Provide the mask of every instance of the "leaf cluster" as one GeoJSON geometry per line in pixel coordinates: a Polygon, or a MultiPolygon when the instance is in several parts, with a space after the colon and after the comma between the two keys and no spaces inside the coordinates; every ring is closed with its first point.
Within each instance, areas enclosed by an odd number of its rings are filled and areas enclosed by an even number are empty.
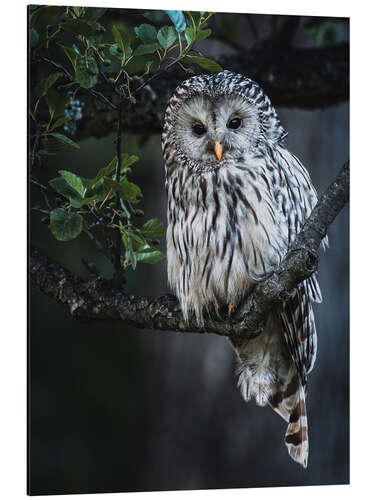
{"type": "MultiPolygon", "coordinates": [[[[212,34],[208,24],[213,12],[151,11],[121,11],[127,14],[120,17],[116,10],[104,8],[41,6],[29,6],[29,36],[30,64],[33,70],[30,92],[30,164],[33,176],[36,177],[36,168],[42,165],[44,156],[56,155],[65,148],[79,149],[79,144],[74,141],[75,122],[83,116],[83,104],[78,96],[83,92],[89,93],[102,105],[119,110],[125,100],[137,106],[137,95],[158,75],[176,65],[191,74],[198,67],[208,71],[221,71],[219,65],[196,50],[195,44],[208,38],[212,34]]],[[[121,263],[124,268],[130,266],[135,270],[137,262],[155,263],[164,257],[155,246],[164,233],[161,222],[153,218],[139,228],[132,219],[142,212],[135,207],[142,197],[141,188],[128,179],[132,166],[138,158],[123,152],[118,166],[119,153],[108,165],[101,167],[94,177],[89,179],[67,170],[59,170],[59,176],[49,181],[48,195],[54,197],[55,207],[47,206],[43,213],[48,212],[50,232],[60,241],[66,242],[78,237],[82,232],[87,233],[113,263],[116,259],[116,234],[121,235],[121,263]]]]}
{"type": "Polygon", "coordinates": [[[165,255],[155,247],[159,242],[158,238],[164,235],[164,229],[162,223],[156,218],[151,219],[138,229],[133,222],[133,215],[143,215],[142,211],[133,207],[142,200],[142,192],[138,185],[129,181],[127,177],[131,171],[131,166],[138,160],[138,156],[122,153],[120,173],[120,182],[115,179],[117,164],[117,156],[109,164],[99,170],[95,178],[84,178],[72,172],[65,170],[59,170],[59,176],[49,181],[50,186],[60,197],[60,206],[50,211],[50,229],[53,235],[60,241],[70,241],[79,236],[83,231],[93,230],[97,227],[102,229],[95,236],[102,247],[106,246],[108,235],[113,235],[113,229],[120,231],[123,244],[121,259],[124,268],[130,265],[135,269],[137,262],[154,263],[162,259],[165,255]],[[121,204],[121,212],[117,210],[115,198],[118,192],[121,204]]]}

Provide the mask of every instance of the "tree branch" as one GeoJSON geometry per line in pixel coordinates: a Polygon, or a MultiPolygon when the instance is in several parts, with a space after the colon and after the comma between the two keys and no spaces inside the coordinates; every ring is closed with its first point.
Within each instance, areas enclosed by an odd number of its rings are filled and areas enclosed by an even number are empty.
{"type": "Polygon", "coordinates": [[[342,169],[335,180],[320,199],[298,235],[294,244],[283,260],[279,268],[266,279],[254,287],[253,291],[233,317],[222,320],[207,317],[203,328],[193,319],[188,323],[184,322],[176,297],[169,295],[158,297],[137,297],[125,294],[121,289],[114,287],[113,282],[99,278],[84,278],[73,276],[71,272],[50,259],[38,249],[32,249],[30,257],[30,279],[41,291],[60,303],[65,304],[73,316],[86,321],[103,320],[121,320],[127,324],[142,328],[166,331],[181,332],[212,333],[231,337],[238,341],[257,336],[262,330],[267,316],[271,310],[292,296],[297,285],[310,276],[316,271],[318,263],[318,250],[330,224],[349,200],[349,162],[342,169]]]}

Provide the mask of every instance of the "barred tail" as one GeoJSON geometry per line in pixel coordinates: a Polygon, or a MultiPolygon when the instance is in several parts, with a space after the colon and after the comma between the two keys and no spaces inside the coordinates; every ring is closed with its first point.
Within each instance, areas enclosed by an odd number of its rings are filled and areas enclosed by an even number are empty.
{"type": "Polygon", "coordinates": [[[269,404],[288,424],[285,436],[285,444],[292,459],[301,465],[306,469],[308,462],[308,455],[309,451],[308,434],[307,414],[306,410],[305,391],[304,387],[300,383],[298,375],[296,373],[283,391],[277,390],[269,401],[269,404]]]}
{"type": "Polygon", "coordinates": [[[284,440],[291,458],[301,465],[306,468],[308,461],[308,431],[306,407],[306,369],[314,364],[310,359],[313,355],[308,348],[310,340],[314,340],[315,328],[311,308],[307,312],[309,321],[302,322],[301,317],[306,318],[300,312],[308,309],[303,307],[304,303],[300,300],[296,308],[292,308],[293,303],[288,304],[289,308],[269,315],[266,326],[261,335],[238,345],[232,339],[230,341],[239,358],[238,379],[238,385],[242,396],[245,401],[253,400],[262,407],[268,403],[288,424],[284,440]],[[297,335],[303,336],[304,331],[302,326],[310,328],[308,339],[303,345],[297,335]]]}
{"type": "Polygon", "coordinates": [[[309,447],[308,438],[308,432],[305,397],[303,386],[300,386],[298,394],[296,396],[296,405],[289,418],[289,424],[286,431],[285,437],[285,441],[290,457],[305,468],[307,468],[309,447]]]}

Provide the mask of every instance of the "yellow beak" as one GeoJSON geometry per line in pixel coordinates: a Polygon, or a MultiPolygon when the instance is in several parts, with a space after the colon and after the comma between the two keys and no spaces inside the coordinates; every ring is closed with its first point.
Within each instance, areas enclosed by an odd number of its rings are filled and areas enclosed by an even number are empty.
{"type": "Polygon", "coordinates": [[[218,160],[220,161],[222,157],[223,151],[223,146],[221,142],[217,140],[215,140],[214,145],[214,150],[218,160]]]}

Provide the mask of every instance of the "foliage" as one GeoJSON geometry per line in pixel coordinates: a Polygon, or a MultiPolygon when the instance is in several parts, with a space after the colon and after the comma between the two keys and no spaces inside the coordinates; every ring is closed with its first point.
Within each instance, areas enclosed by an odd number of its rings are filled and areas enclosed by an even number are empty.
{"type": "Polygon", "coordinates": [[[128,266],[135,269],[138,262],[155,264],[165,256],[155,247],[164,233],[163,224],[154,217],[138,228],[133,221],[134,216],[143,212],[136,207],[142,199],[141,188],[129,179],[137,157],[121,151],[121,106],[126,101],[137,107],[137,96],[148,83],[163,71],[177,65],[189,73],[194,73],[196,66],[208,71],[221,71],[220,65],[195,50],[195,43],[207,39],[212,33],[207,24],[213,13],[172,11],[122,11],[104,8],[41,6],[29,6],[29,51],[33,78],[30,97],[30,168],[34,183],[42,189],[46,197],[46,209],[39,209],[44,214],[48,213],[50,231],[58,241],[67,242],[86,232],[112,262],[117,273],[128,266]],[[83,111],[77,92],[88,92],[101,104],[118,111],[119,127],[117,138],[117,154],[108,165],[101,167],[94,178],[84,178],[78,173],[60,169],[58,177],[49,180],[49,186],[42,186],[37,179],[37,167],[42,165],[44,156],[57,154],[65,148],[79,149],[79,144],[74,141],[74,121],[82,117],[83,111]],[[51,207],[50,196],[54,201],[55,207],[51,207]],[[118,252],[121,252],[119,269],[118,252]]]}
{"type": "Polygon", "coordinates": [[[312,18],[305,22],[304,27],[310,36],[315,39],[318,45],[328,45],[337,42],[339,38],[337,22],[335,22],[332,20],[316,19],[312,18]]]}

